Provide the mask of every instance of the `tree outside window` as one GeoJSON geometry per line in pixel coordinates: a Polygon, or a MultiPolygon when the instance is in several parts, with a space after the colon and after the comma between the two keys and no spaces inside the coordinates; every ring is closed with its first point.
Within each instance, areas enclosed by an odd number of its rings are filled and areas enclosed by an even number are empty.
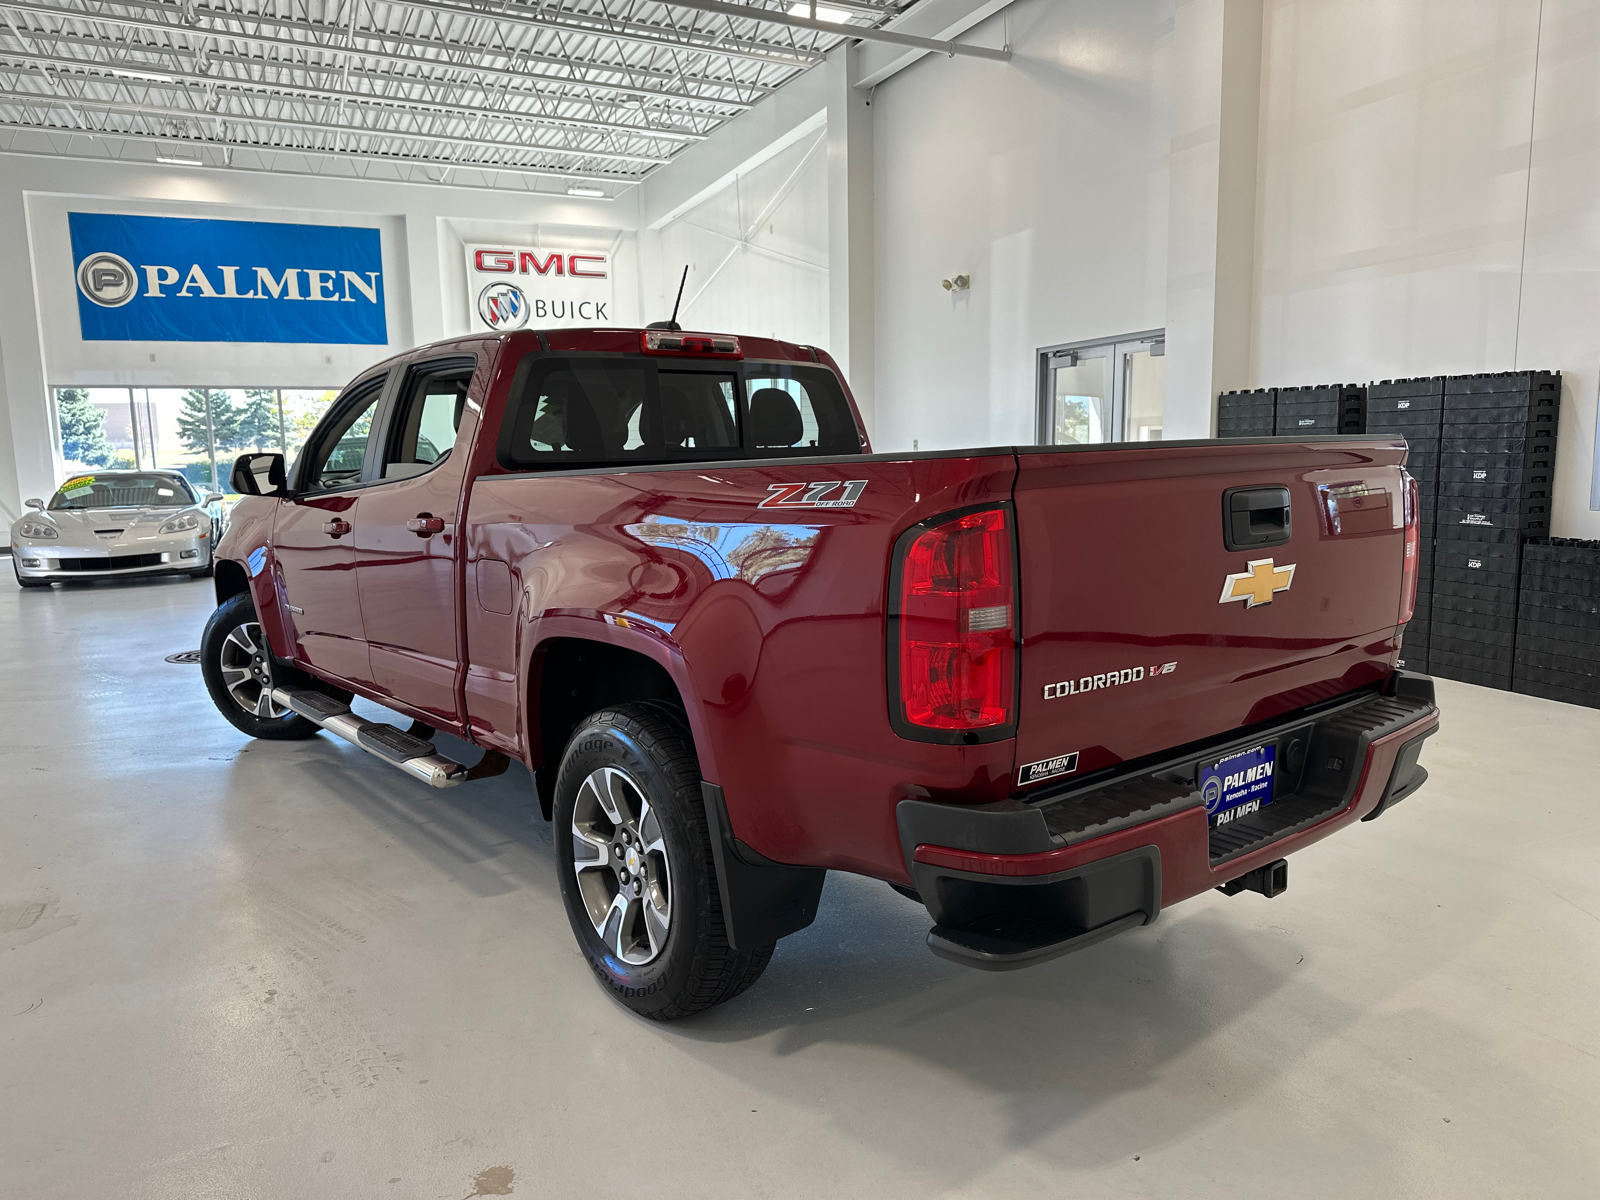
{"type": "Polygon", "coordinates": [[[110,467],[116,464],[117,454],[106,435],[106,414],[104,409],[90,402],[87,391],[79,388],[65,388],[57,390],[57,408],[63,457],[67,462],[89,467],[110,467]]]}

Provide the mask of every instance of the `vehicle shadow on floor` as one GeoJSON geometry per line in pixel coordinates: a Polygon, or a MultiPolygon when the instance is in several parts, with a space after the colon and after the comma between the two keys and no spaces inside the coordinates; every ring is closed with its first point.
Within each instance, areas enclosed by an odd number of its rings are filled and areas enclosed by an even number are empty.
{"type": "MultiPolygon", "coordinates": [[[[1055,962],[1013,973],[982,973],[935,958],[925,946],[927,911],[876,881],[832,873],[815,925],[783,940],[766,975],[745,995],[696,1018],[664,1025],[633,1018],[594,986],[595,1007],[785,1105],[808,1109],[859,1142],[902,1157],[907,1171],[932,1172],[948,1183],[978,1176],[1021,1147],[1070,1169],[1092,1169],[1193,1136],[1272,1084],[1323,1041],[1340,1036],[1367,1011],[1331,995],[1300,973],[1307,950],[1287,928],[1258,926],[1260,897],[1201,898],[1143,928],[1055,962]],[[942,1095],[925,1089],[929,1070],[950,1080],[942,1095]],[[973,1097],[968,1121],[949,1093],[973,1097]],[[1294,1015],[1281,1030],[1261,1009],[1294,1015]],[[1239,1023],[1251,1030],[1248,1053],[1239,1053],[1239,1023]],[[1186,1078],[1170,1096],[1161,1083],[1172,1073],[1186,1078]],[[1208,1101],[1194,1101],[1197,1074],[1208,1101]],[[924,1082],[908,1092],[906,1078],[924,1082]]],[[[538,894],[537,918],[556,937],[567,936],[554,868],[554,842],[525,769],[516,764],[502,777],[440,792],[401,776],[346,745],[321,737],[292,745],[310,784],[368,819],[458,886],[482,898],[526,888],[538,894]]],[[[462,744],[440,737],[440,752],[468,757],[462,744]]]]}
{"type": "Polygon", "coordinates": [[[1340,1035],[1360,1012],[1296,976],[1306,952],[1287,929],[1260,930],[1235,921],[1227,910],[1209,902],[1060,960],[1015,973],[984,973],[938,960],[926,949],[927,913],[874,881],[833,876],[818,924],[782,942],[765,978],[743,997],[702,1017],[662,1028],[689,1053],[746,1084],[801,1106],[826,1096],[819,1115],[860,1141],[904,1155],[906,1169],[929,1170],[948,1182],[981,1174],[1017,1148],[1030,1147],[1073,1169],[1101,1167],[1194,1134],[1273,1082],[1319,1041],[1340,1035]],[[1262,1005],[1295,1009],[1295,1029],[1266,1037],[1253,1054],[1232,1053],[1235,1023],[1260,1024],[1262,1005]],[[1193,1103],[1194,1082],[1165,1098],[1160,1081],[1170,1073],[1203,1074],[1214,1103],[1193,1103]],[[949,1078],[949,1089],[906,1091],[895,1079],[928,1079],[928,1066],[949,1078]],[[841,1102],[827,1077],[844,1069],[859,1092],[841,1102]],[[768,1054],[729,1053],[730,1045],[763,1038],[768,1054]],[[952,1102],[951,1093],[972,1097],[971,1109],[952,1102]],[[1275,997],[1294,988],[1291,1005],[1275,997]],[[908,1072],[901,1058],[922,1064],[908,1072]]]}
{"type": "MultiPolygon", "coordinates": [[[[447,789],[433,788],[326,734],[302,742],[278,744],[294,757],[308,787],[346,805],[397,840],[421,860],[477,897],[492,897],[529,887],[543,894],[559,920],[564,922],[554,870],[550,824],[543,819],[529,771],[514,761],[503,775],[447,789]]],[[[443,734],[434,738],[439,752],[471,766],[483,752],[443,734]]]]}

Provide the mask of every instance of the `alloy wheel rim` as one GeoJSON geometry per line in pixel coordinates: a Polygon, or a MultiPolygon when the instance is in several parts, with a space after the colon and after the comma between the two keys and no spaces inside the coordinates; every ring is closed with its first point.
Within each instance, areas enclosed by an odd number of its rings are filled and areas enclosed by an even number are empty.
{"type": "Polygon", "coordinates": [[[571,825],[574,866],[579,897],[594,931],[614,957],[632,967],[653,962],[664,949],[670,927],[672,903],[668,853],[659,819],[644,790],[622,769],[607,766],[592,771],[579,788],[571,825]]]}
{"type": "Polygon", "coordinates": [[[280,719],[290,711],[286,706],[279,705],[272,700],[271,660],[258,623],[248,622],[235,627],[224,640],[220,654],[220,666],[224,684],[236,704],[248,714],[267,720],[280,719]]]}

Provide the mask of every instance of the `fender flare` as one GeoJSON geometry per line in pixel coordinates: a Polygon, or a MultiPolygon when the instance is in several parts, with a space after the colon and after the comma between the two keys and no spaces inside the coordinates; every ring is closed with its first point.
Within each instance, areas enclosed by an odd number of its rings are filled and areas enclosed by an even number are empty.
{"type": "Polygon", "coordinates": [[[719,778],[715,750],[701,700],[679,646],[667,632],[639,618],[622,616],[595,610],[564,609],[543,613],[525,624],[522,643],[526,651],[520,655],[519,695],[523,697],[520,734],[525,748],[542,744],[532,720],[534,705],[529,702],[535,660],[547,643],[560,638],[601,643],[637,653],[655,662],[666,672],[680,695],[705,779],[719,778]]]}

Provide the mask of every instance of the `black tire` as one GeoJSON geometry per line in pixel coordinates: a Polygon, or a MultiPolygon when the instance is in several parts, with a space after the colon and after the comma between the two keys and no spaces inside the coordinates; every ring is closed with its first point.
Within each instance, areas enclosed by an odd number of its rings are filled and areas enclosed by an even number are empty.
{"type": "Polygon", "coordinates": [[[603,710],[582,721],[569,741],[556,779],[553,811],[559,882],[569,921],[595,976],[615,999],[645,1018],[668,1021],[702,1012],[748,989],[773,957],[773,945],[742,953],[728,944],[701,790],[699,766],[681,710],[663,703],[640,702],[603,710]],[[614,809],[647,814],[632,825],[606,817],[595,779],[608,779],[614,809]],[[622,835],[633,829],[635,856],[627,856],[622,835]],[[580,887],[577,858],[591,864],[580,887]],[[619,892],[627,906],[613,914],[619,892]],[[641,864],[630,878],[627,863],[641,864]],[[655,931],[664,922],[664,937],[655,931]]]}
{"type": "Polygon", "coordinates": [[[30,579],[22,577],[16,563],[13,558],[13,570],[18,586],[27,589],[47,588],[51,586],[51,579],[30,579]]]}
{"type": "Polygon", "coordinates": [[[244,706],[247,698],[259,699],[263,686],[270,687],[275,664],[259,628],[251,596],[247,591],[228,599],[213,614],[202,633],[201,664],[206,686],[219,712],[240,731],[256,738],[275,740],[306,739],[318,733],[320,726],[290,710],[275,712],[268,702],[258,706],[266,711],[260,715],[244,706]],[[248,679],[228,674],[224,671],[249,671],[248,679]],[[258,656],[245,653],[247,646],[259,650],[258,656]]]}

